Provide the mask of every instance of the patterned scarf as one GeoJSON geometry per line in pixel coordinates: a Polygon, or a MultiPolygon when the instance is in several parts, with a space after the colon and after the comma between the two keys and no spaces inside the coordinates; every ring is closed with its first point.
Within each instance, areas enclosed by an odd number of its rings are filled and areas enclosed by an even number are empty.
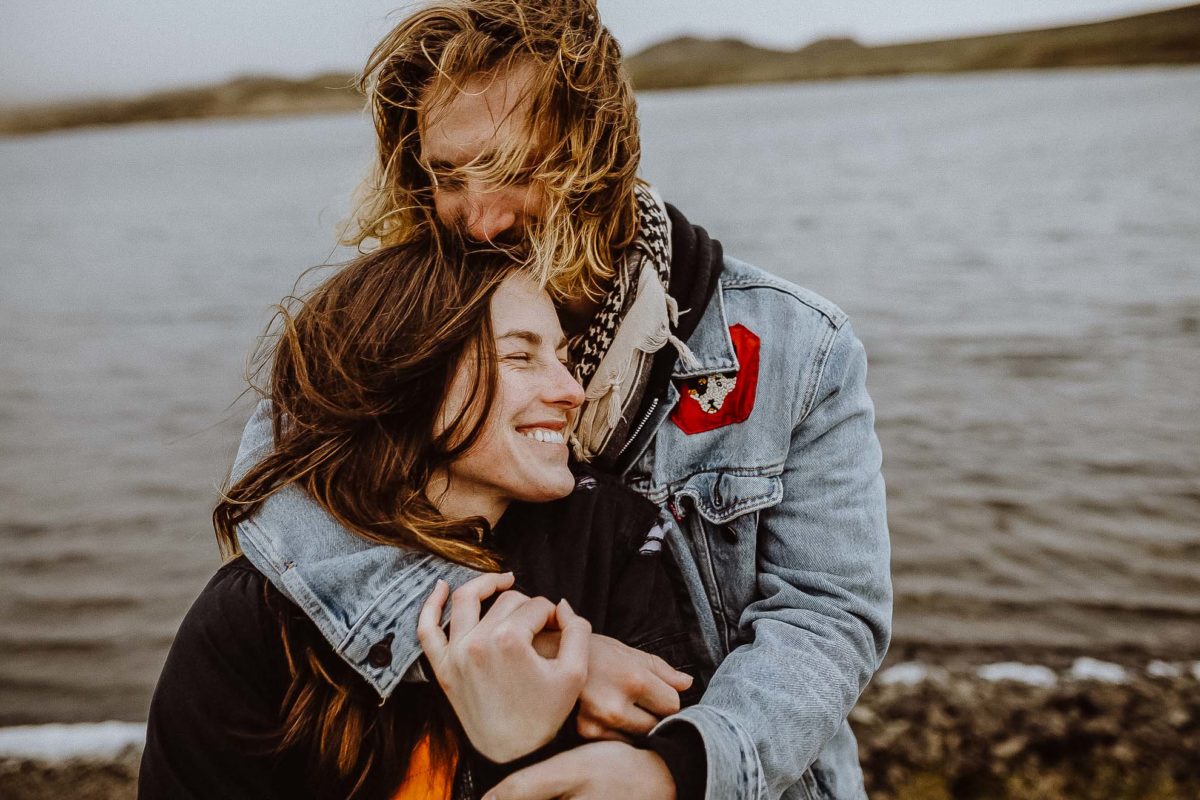
{"type": "Polygon", "coordinates": [[[670,276],[671,248],[670,224],[663,201],[650,188],[639,185],[635,190],[640,227],[636,239],[621,258],[610,289],[588,330],[569,341],[576,377],[585,388],[585,402],[577,416],[570,442],[576,458],[610,469],[625,444],[634,416],[643,401],[654,353],[670,342],[687,364],[695,364],[695,358],[685,344],[670,332],[678,322],[678,307],[667,291],[670,276]]]}

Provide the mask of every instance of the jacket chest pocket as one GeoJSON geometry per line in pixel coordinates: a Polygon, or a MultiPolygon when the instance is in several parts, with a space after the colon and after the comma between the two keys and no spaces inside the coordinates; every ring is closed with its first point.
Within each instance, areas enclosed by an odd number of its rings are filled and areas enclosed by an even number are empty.
{"type": "Polygon", "coordinates": [[[759,515],[782,500],[782,480],[776,476],[741,475],[722,472],[704,472],[691,476],[673,495],[673,509],[686,518],[684,528],[688,533],[689,544],[697,561],[714,616],[723,622],[723,645],[727,652],[749,637],[749,632],[739,632],[738,625],[742,612],[757,595],[757,548],[759,515]]]}

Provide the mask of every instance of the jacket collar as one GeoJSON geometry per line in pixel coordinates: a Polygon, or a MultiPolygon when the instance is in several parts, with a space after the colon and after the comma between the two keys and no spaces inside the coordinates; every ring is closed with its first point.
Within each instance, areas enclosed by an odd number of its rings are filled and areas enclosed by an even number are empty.
{"type": "Polygon", "coordinates": [[[719,373],[737,372],[740,367],[731,337],[726,317],[722,286],[719,281],[716,289],[696,328],[687,342],[698,363],[689,369],[680,359],[676,361],[672,375],[673,379],[684,380],[719,373]]]}

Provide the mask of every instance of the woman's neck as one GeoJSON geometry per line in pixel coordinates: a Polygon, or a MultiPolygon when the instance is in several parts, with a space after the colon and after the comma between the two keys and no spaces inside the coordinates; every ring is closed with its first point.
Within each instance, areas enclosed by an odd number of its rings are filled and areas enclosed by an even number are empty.
{"type": "Polygon", "coordinates": [[[442,472],[433,477],[426,489],[426,495],[429,500],[446,519],[464,519],[472,517],[484,517],[491,527],[495,527],[511,502],[509,498],[499,496],[492,492],[484,491],[464,480],[451,481],[446,473],[442,472]]]}

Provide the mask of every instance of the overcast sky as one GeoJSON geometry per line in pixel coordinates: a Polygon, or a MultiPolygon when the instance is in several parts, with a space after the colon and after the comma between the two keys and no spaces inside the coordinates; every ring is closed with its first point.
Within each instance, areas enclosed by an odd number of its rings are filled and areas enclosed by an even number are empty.
{"type": "MultiPolygon", "coordinates": [[[[164,87],[212,82],[248,72],[303,76],[326,70],[355,71],[376,41],[394,23],[406,0],[0,0],[0,103],[26,103],[90,95],[124,95],[164,87]]],[[[708,36],[734,36],[769,46],[794,48],[824,36],[852,36],[871,44],[973,34],[1093,20],[1179,6],[1185,3],[1148,0],[735,0],[599,0],[603,18],[630,53],[662,39],[686,33],[708,36]]]]}

